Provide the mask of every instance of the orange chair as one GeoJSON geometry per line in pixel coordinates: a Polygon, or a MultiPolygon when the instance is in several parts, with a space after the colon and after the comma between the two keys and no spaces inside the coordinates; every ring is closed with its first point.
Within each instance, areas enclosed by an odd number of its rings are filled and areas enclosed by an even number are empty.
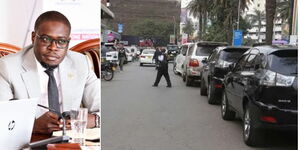
{"type": "Polygon", "coordinates": [[[0,57],[2,57],[9,54],[15,53],[19,51],[20,51],[21,48],[18,47],[10,44],[4,43],[0,43],[0,57]]]}
{"type": "Polygon", "coordinates": [[[100,57],[99,53],[100,47],[100,40],[98,37],[97,39],[93,39],[85,41],[76,45],[69,49],[73,51],[79,52],[88,56],[89,59],[91,60],[93,69],[98,78],[100,78],[100,57]]]}

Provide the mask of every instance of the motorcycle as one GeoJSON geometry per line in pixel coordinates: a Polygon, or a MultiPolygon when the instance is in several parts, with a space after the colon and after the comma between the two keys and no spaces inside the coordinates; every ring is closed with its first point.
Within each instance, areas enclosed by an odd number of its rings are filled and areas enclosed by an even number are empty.
{"type": "Polygon", "coordinates": [[[114,76],[114,72],[116,68],[116,65],[113,63],[109,61],[104,61],[106,62],[101,63],[101,79],[103,79],[107,81],[111,81],[112,80],[114,76]]]}

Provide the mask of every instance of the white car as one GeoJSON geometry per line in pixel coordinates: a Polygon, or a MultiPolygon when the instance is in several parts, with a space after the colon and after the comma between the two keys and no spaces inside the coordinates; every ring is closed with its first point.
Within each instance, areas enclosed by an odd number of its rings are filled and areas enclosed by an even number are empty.
{"type": "Polygon", "coordinates": [[[127,58],[127,62],[132,62],[133,58],[133,53],[131,53],[126,47],[125,49],[127,58]]]}
{"type": "Polygon", "coordinates": [[[140,57],[139,62],[140,60],[140,66],[143,66],[145,64],[151,64],[155,65],[155,60],[153,60],[153,57],[156,50],[154,49],[144,49],[141,54],[140,57]]]}
{"type": "Polygon", "coordinates": [[[201,68],[202,68],[204,64],[203,64],[202,60],[209,58],[208,57],[216,47],[228,45],[227,43],[221,42],[216,42],[204,41],[200,41],[202,42],[197,42],[193,44],[187,49],[186,56],[183,63],[183,71],[182,73],[183,81],[186,82],[186,86],[190,86],[195,80],[199,80],[200,82],[201,76],[201,68]]]}
{"type": "Polygon", "coordinates": [[[187,43],[183,44],[180,48],[179,53],[174,59],[174,61],[173,70],[175,74],[180,74],[182,75],[184,71],[183,70],[184,67],[183,66],[186,56],[187,51],[189,48],[193,43],[187,43]]]}

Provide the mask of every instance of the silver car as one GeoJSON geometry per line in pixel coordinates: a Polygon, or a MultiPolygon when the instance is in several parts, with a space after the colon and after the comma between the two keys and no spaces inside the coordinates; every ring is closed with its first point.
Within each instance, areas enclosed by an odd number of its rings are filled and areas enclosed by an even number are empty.
{"type": "Polygon", "coordinates": [[[185,59],[183,65],[183,74],[182,72],[183,81],[186,82],[186,86],[190,86],[195,80],[200,80],[201,78],[201,72],[200,74],[201,69],[203,66],[202,60],[208,57],[216,47],[220,46],[224,46],[228,45],[227,43],[219,42],[214,42],[204,41],[200,41],[202,42],[197,42],[191,45],[187,51],[185,59]]]}

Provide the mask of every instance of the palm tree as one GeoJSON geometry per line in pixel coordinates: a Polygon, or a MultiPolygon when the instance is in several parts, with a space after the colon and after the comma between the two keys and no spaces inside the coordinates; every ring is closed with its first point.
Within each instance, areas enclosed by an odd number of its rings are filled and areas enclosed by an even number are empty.
{"type": "Polygon", "coordinates": [[[255,9],[254,12],[254,14],[249,15],[249,17],[250,23],[252,27],[257,23],[258,31],[258,42],[260,42],[260,33],[262,26],[262,21],[265,20],[265,13],[262,11],[255,9]]]}
{"type": "Polygon", "coordinates": [[[201,40],[203,33],[207,32],[206,31],[207,21],[208,17],[208,13],[209,9],[207,9],[211,6],[209,6],[210,2],[209,1],[211,0],[192,0],[188,5],[187,7],[190,11],[193,16],[199,19],[199,37],[201,40]]]}
{"type": "Polygon", "coordinates": [[[227,39],[226,41],[230,43],[232,39],[232,31],[233,27],[236,23],[238,19],[238,5],[240,2],[240,11],[244,11],[247,7],[247,6],[252,0],[213,0],[213,5],[212,12],[216,17],[216,18],[224,27],[225,33],[227,33],[226,38],[227,39]]]}
{"type": "Polygon", "coordinates": [[[187,34],[188,36],[188,40],[191,34],[192,36],[193,31],[194,33],[194,28],[193,24],[190,19],[187,19],[185,26],[184,28],[183,26],[183,32],[187,34]]]}
{"type": "MultiPolygon", "coordinates": [[[[292,19],[293,3],[294,3],[293,0],[285,0],[281,1],[277,1],[278,7],[276,9],[276,17],[277,15],[279,20],[280,19],[284,22],[288,22],[289,26],[289,29],[291,29],[292,25],[292,19]]],[[[291,31],[292,30],[288,31],[291,32],[291,31]]],[[[290,32],[289,35],[291,34],[290,32]]]]}
{"type": "Polygon", "coordinates": [[[266,44],[267,44],[271,45],[272,43],[273,32],[274,20],[276,9],[276,0],[266,0],[266,6],[265,4],[266,10],[266,44]]]}
{"type": "Polygon", "coordinates": [[[202,39],[203,34],[206,33],[206,28],[208,20],[214,24],[216,24],[225,30],[219,34],[224,34],[226,37],[226,41],[230,42],[232,38],[232,29],[238,17],[238,7],[239,1],[240,1],[240,8],[242,12],[252,0],[194,0],[193,0],[188,4],[187,9],[189,9],[193,16],[198,18],[199,20],[199,38],[202,39]]]}

